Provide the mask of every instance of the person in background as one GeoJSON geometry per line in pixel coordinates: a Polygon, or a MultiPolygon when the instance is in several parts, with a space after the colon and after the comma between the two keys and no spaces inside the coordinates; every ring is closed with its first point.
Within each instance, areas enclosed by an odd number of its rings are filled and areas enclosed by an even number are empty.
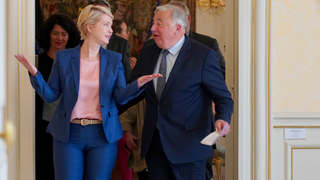
{"type": "MultiPolygon", "coordinates": [[[[124,134],[123,136],[118,142],[118,151],[117,158],[119,162],[120,168],[121,179],[124,180],[131,180],[132,178],[132,170],[128,168],[128,163],[127,163],[130,152],[125,146],[126,142],[126,138],[124,134]]],[[[113,35],[119,36],[127,40],[128,40],[130,32],[128,31],[127,26],[124,22],[123,20],[113,20],[112,28],[113,30],[113,35]]],[[[136,58],[132,57],[130,57],[130,65],[132,70],[134,66],[136,61],[136,58]]]]}
{"type": "Polygon", "coordinates": [[[114,103],[124,104],[129,100],[140,94],[144,89],[144,84],[153,79],[161,76],[160,74],[156,74],[144,76],[127,86],[126,85],[122,63],[120,54],[106,50],[101,47],[104,44],[108,44],[112,33],[111,27],[113,16],[111,12],[106,8],[99,6],[89,5],[82,10],[79,16],[77,24],[83,43],[74,48],[58,51],[56,54],[52,70],[47,84],[38,69],[26,59],[24,55],[17,54],[15,56],[22,65],[28,70],[31,84],[40,96],[48,103],[55,102],[61,95],[61,99],[49,124],[47,130],[53,137],[53,152],[55,179],[110,179],[113,167],[116,159],[117,147],[117,141],[122,137],[123,133],[119,119],[117,108],[114,103]]]}
{"type": "MultiPolygon", "coordinates": [[[[144,122],[144,118],[146,106],[146,103],[144,99],[137,104],[131,107],[120,116],[120,119],[121,123],[126,139],[126,144],[128,148],[132,151],[133,155],[133,172],[137,172],[138,178],[140,180],[148,180],[148,173],[146,164],[145,159],[141,159],[140,154],[141,150],[141,139],[143,126],[144,122]]],[[[130,160],[127,162],[132,163],[130,160]]]]}
{"type": "MultiPolygon", "coordinates": [[[[40,28],[36,38],[37,39],[37,43],[45,52],[41,53],[38,57],[38,63],[37,67],[39,71],[42,75],[45,81],[48,80],[55,57],[57,51],[75,47],[80,43],[80,34],[76,25],[72,19],[68,16],[64,14],[56,14],[51,16],[44,22],[40,28]]],[[[36,115],[35,126],[36,132],[35,130],[36,147],[35,151],[36,167],[36,179],[54,179],[53,156],[52,143],[53,143],[51,134],[46,133],[46,129],[50,121],[58,103],[58,101],[49,104],[44,102],[40,96],[36,93],[35,105],[36,103],[35,114],[36,115]]]]}
{"type": "MultiPolygon", "coordinates": [[[[128,83],[131,76],[131,71],[132,71],[130,63],[130,52],[129,43],[126,39],[119,36],[114,36],[113,34],[110,39],[108,45],[103,45],[104,48],[122,54],[122,63],[124,68],[126,81],[128,83]]],[[[107,0],[91,0],[89,3],[89,4],[96,5],[108,8],[109,10],[110,11],[111,11],[111,7],[107,0]]]]}
{"type": "MultiPolygon", "coordinates": [[[[114,20],[113,23],[112,27],[113,31],[113,34],[117,35],[127,40],[128,40],[130,32],[128,29],[127,25],[126,24],[123,20],[114,20]]],[[[130,63],[131,69],[133,69],[136,63],[137,59],[134,57],[130,57],[130,63]]]]}

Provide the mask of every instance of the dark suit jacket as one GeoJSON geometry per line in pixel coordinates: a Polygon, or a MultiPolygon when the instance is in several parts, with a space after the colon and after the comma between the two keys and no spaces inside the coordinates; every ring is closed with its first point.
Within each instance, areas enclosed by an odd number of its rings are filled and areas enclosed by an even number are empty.
{"type": "MultiPolygon", "coordinates": [[[[207,36],[190,31],[189,32],[189,38],[193,39],[205,45],[213,50],[218,54],[219,58],[219,62],[222,74],[223,74],[223,78],[225,79],[225,60],[220,50],[219,45],[217,40],[208,36],[207,36]]],[[[140,77],[140,70],[141,62],[139,57],[138,59],[135,66],[135,67],[132,71],[130,81],[129,79],[129,83],[135,80],[139,77],[140,77]]],[[[150,39],[146,41],[145,40],[144,45],[147,45],[151,43],[155,43],[153,39],[150,39]]]]}
{"type": "Polygon", "coordinates": [[[118,53],[122,54],[122,62],[124,69],[126,82],[128,82],[130,78],[131,74],[130,57],[130,53],[129,42],[125,39],[121,37],[116,35],[112,35],[107,46],[107,49],[118,53]]]}
{"type": "Polygon", "coordinates": [[[224,79],[225,77],[225,60],[220,50],[219,45],[217,40],[208,36],[196,33],[196,32],[189,31],[189,36],[190,38],[195,40],[203,44],[212,49],[218,54],[219,58],[219,63],[224,79]]]}
{"type": "MultiPolygon", "coordinates": [[[[30,80],[33,87],[46,103],[50,103],[58,99],[62,93],[61,100],[55,111],[47,129],[47,132],[51,133],[54,138],[64,143],[68,142],[69,136],[69,130],[72,111],[77,101],[79,91],[80,73],[80,45],[74,48],[56,52],[56,59],[52,67],[52,71],[47,84],[39,71],[35,77],[30,76],[30,80]]],[[[136,82],[131,83],[127,88],[126,85],[123,67],[121,61],[121,55],[112,51],[106,50],[101,47],[100,50],[100,67],[99,90],[99,100],[101,109],[104,131],[106,138],[109,142],[114,142],[121,138],[123,134],[118,114],[118,111],[115,103],[124,104],[129,100],[137,96],[141,91],[138,87],[136,82]]]]}
{"type": "MultiPolygon", "coordinates": [[[[223,78],[218,61],[218,54],[204,45],[187,37],[182,47],[171,72],[160,100],[158,101],[152,81],[146,84],[145,94],[146,102],[146,111],[142,137],[141,158],[145,156],[149,148],[157,121],[163,148],[168,159],[173,163],[185,163],[199,160],[207,158],[212,152],[212,147],[203,145],[199,142],[212,131],[214,127],[214,119],[212,109],[212,100],[216,105],[216,118],[224,120],[230,123],[233,110],[233,101],[223,78]]],[[[140,55],[141,65],[141,75],[153,74],[161,49],[154,43],[152,43],[143,47],[140,55]]]]}

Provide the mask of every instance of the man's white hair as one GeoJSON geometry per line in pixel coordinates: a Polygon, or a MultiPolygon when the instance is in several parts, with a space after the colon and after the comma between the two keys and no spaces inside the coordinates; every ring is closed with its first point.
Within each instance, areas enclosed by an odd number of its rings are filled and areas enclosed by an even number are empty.
{"type": "Polygon", "coordinates": [[[171,10],[172,27],[173,26],[177,24],[181,25],[182,29],[186,30],[187,26],[186,15],[186,13],[178,7],[173,5],[167,4],[166,5],[160,6],[159,6],[155,9],[155,13],[159,11],[171,10]]]}

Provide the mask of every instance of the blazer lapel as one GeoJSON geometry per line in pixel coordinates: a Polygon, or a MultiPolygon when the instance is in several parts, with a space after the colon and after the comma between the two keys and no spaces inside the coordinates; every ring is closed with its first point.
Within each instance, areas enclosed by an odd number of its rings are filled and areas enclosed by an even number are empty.
{"type": "Polygon", "coordinates": [[[168,91],[170,87],[174,82],[181,69],[185,63],[188,58],[189,58],[191,46],[191,42],[190,38],[186,37],[185,40],[185,41],[181,49],[174,65],[171,71],[168,79],[164,89],[161,97],[160,100],[165,96],[168,91]]]}
{"type": "Polygon", "coordinates": [[[80,75],[80,48],[82,44],[82,43],[76,47],[75,48],[73,52],[71,62],[70,60],[71,66],[71,68],[74,80],[77,93],[78,95],[79,91],[80,75]]]}
{"type": "Polygon", "coordinates": [[[101,90],[103,86],[103,82],[105,82],[104,79],[109,76],[106,74],[107,72],[108,57],[107,52],[101,45],[100,50],[100,68],[99,89],[101,90]]]}

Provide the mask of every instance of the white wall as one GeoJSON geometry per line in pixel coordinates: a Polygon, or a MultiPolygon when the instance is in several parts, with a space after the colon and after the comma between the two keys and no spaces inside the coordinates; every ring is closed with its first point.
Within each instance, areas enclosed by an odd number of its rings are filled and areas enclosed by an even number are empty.
{"type": "Polygon", "coordinates": [[[273,127],[271,137],[271,179],[276,180],[291,179],[295,180],[304,179],[319,179],[320,174],[319,170],[320,164],[319,154],[320,150],[320,143],[319,139],[320,129],[320,63],[320,0],[306,0],[302,1],[294,0],[271,0],[271,5],[270,44],[272,68],[272,79],[273,127]],[[298,128],[306,130],[306,139],[285,139],[285,129],[298,128]]]}

